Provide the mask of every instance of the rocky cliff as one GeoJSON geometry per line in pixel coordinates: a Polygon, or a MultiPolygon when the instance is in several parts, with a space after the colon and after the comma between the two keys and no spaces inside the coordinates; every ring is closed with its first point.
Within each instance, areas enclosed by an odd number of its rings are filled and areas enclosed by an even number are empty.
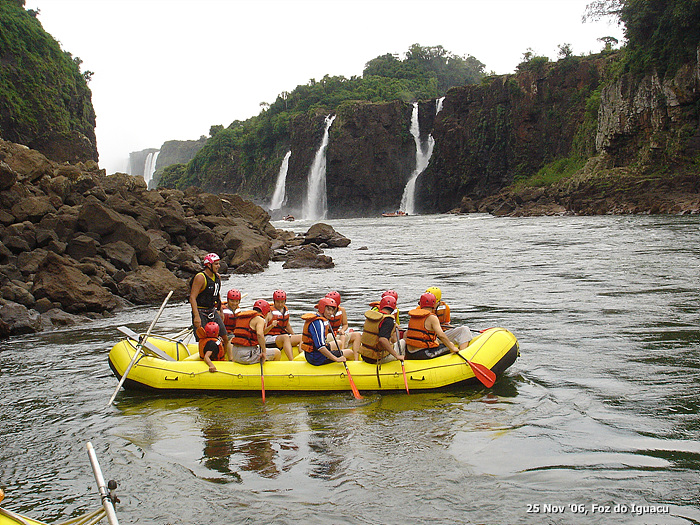
{"type": "Polygon", "coordinates": [[[2,1],[0,7],[0,135],[3,139],[26,145],[43,153],[47,158],[59,162],[98,161],[95,132],[95,115],[87,82],[91,72],[80,73],[80,59],[62,50],[57,42],[43,28],[33,12],[25,11],[20,2],[2,1]]]}

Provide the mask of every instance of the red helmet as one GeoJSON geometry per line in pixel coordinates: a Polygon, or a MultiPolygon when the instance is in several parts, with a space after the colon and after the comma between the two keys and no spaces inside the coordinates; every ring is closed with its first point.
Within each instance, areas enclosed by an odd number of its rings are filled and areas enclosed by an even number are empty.
{"type": "Polygon", "coordinates": [[[332,299],[334,300],[336,308],[341,302],[341,297],[339,292],[335,291],[332,291],[326,294],[327,299],[328,298],[332,299]]]}
{"type": "Polygon", "coordinates": [[[227,299],[230,300],[241,300],[242,296],[240,291],[236,289],[233,289],[228,291],[227,295],[227,299]]]}
{"type": "Polygon", "coordinates": [[[395,290],[391,289],[384,292],[383,292],[381,297],[390,296],[397,300],[398,300],[398,294],[395,290]]]}
{"type": "Polygon", "coordinates": [[[271,309],[269,304],[266,300],[262,299],[257,299],[253,305],[253,309],[257,309],[258,310],[265,316],[269,313],[271,309]]]}
{"type": "Polygon", "coordinates": [[[324,312],[326,307],[329,306],[333,306],[331,307],[337,308],[337,304],[335,300],[327,296],[320,300],[316,307],[319,312],[322,313],[324,312]]]}
{"type": "Polygon", "coordinates": [[[396,298],[390,295],[385,295],[381,300],[379,304],[379,310],[381,310],[388,307],[393,311],[396,307],[397,303],[396,298]]]}
{"type": "Polygon", "coordinates": [[[219,325],[215,322],[210,322],[205,325],[204,329],[206,337],[218,337],[219,333],[219,325]]]}
{"type": "Polygon", "coordinates": [[[274,301],[285,301],[286,299],[286,292],[278,289],[279,290],[274,291],[272,296],[274,301]]]}
{"type": "Polygon", "coordinates": [[[220,257],[215,253],[208,253],[203,260],[203,265],[211,264],[220,260],[220,257]]]}
{"type": "Polygon", "coordinates": [[[432,293],[426,292],[421,295],[419,301],[419,306],[422,308],[434,308],[436,304],[436,297],[432,293]]]}

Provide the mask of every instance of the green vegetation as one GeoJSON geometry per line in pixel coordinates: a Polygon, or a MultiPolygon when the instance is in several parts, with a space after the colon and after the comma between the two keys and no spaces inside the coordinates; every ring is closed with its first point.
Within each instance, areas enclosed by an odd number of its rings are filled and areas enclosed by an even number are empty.
{"type": "Polygon", "coordinates": [[[526,187],[540,187],[549,186],[558,182],[571,176],[579,170],[585,165],[585,159],[575,156],[570,157],[561,158],[549,163],[539,170],[536,174],[529,177],[516,179],[513,188],[517,190],[526,187]]]}
{"type": "Polygon", "coordinates": [[[4,139],[28,145],[48,133],[59,135],[77,131],[94,140],[94,112],[91,101],[91,95],[87,82],[92,75],[91,71],[81,72],[80,68],[82,61],[69,53],[61,50],[59,44],[45,31],[36,17],[38,12],[24,10],[24,0],[0,0],[0,109],[0,134],[4,139]]]}
{"type": "Polygon", "coordinates": [[[343,105],[359,101],[377,103],[399,100],[405,102],[440,97],[452,86],[481,82],[485,65],[472,56],[462,57],[450,53],[441,46],[427,47],[413,44],[402,60],[391,54],[379,56],[367,62],[362,77],[324,76],[321,80],[311,79],[307,84],[298,86],[290,92],[281,92],[273,103],[261,103],[262,110],[260,114],[243,122],[235,121],[225,129],[213,125],[210,133],[212,137],[187,166],[180,182],[172,182],[172,176],[167,179],[168,184],[183,187],[190,185],[204,185],[210,182],[225,180],[232,184],[231,190],[251,194],[274,183],[273,176],[278,168],[290,139],[292,120],[300,116],[335,112],[343,105]],[[264,174],[255,177],[250,174],[264,174]]]}

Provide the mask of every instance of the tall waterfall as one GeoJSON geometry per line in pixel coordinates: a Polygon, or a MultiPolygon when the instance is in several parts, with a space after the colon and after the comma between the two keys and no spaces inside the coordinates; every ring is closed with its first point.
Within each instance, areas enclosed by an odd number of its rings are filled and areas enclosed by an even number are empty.
{"type": "Polygon", "coordinates": [[[154,153],[149,153],[146,158],[144,168],[143,176],[148,188],[156,169],[156,163],[159,152],[158,150],[154,153]]]}
{"type": "Polygon", "coordinates": [[[286,153],[286,154],[280,167],[275,188],[270,205],[270,210],[276,210],[281,208],[285,198],[285,192],[286,178],[288,169],[289,159],[291,155],[291,150],[286,153]]]}
{"type": "Polygon", "coordinates": [[[306,219],[314,220],[326,218],[327,210],[326,179],[326,150],[329,140],[329,129],[335,119],[335,115],[328,115],[325,119],[325,128],[322,142],[316,154],[311,168],[309,172],[308,179],[306,201],[303,207],[303,217],[306,219]]]}
{"type": "Polygon", "coordinates": [[[438,99],[437,98],[436,107],[436,115],[442,110],[445,97],[444,96],[438,99]]]}
{"type": "Polygon", "coordinates": [[[428,165],[430,158],[432,154],[435,142],[431,134],[429,135],[425,145],[421,143],[418,115],[418,102],[413,104],[410,132],[414,139],[416,147],[416,166],[405,187],[401,201],[400,209],[409,214],[415,213],[415,192],[416,180],[428,165]]]}

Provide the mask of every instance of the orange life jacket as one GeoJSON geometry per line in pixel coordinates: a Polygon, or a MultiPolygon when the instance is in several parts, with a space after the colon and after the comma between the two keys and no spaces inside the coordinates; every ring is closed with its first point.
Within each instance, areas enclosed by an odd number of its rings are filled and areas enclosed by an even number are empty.
{"type": "Polygon", "coordinates": [[[392,315],[386,314],[370,309],[365,314],[365,321],[360,341],[361,343],[359,350],[360,354],[373,360],[378,361],[385,357],[390,352],[380,349],[379,342],[379,332],[381,325],[386,318],[392,317],[392,315]]]}
{"type": "Polygon", "coordinates": [[[450,313],[450,308],[447,304],[443,302],[439,302],[436,308],[435,313],[441,325],[446,325],[450,324],[451,320],[450,313]]]}
{"type": "Polygon", "coordinates": [[[342,326],[342,320],[344,309],[339,306],[337,311],[328,321],[333,331],[337,333],[342,326]]]}
{"type": "Polygon", "coordinates": [[[314,352],[313,340],[310,334],[309,329],[310,324],[316,320],[323,320],[325,328],[325,335],[327,335],[329,331],[329,326],[325,323],[327,320],[316,313],[307,313],[300,316],[305,322],[302,333],[302,340],[300,344],[300,349],[306,352],[314,352]]]}
{"type": "Polygon", "coordinates": [[[222,310],[224,315],[223,322],[228,334],[232,334],[235,327],[236,318],[241,311],[240,307],[233,312],[230,308],[226,308],[222,310]]]}
{"type": "Polygon", "coordinates": [[[198,343],[199,352],[200,358],[204,359],[205,352],[205,348],[208,342],[213,341],[217,344],[217,353],[213,353],[210,357],[211,360],[214,361],[222,360],[224,356],[224,350],[221,338],[217,337],[205,337],[204,327],[198,327],[197,334],[199,338],[198,343]]]}
{"type": "Polygon", "coordinates": [[[250,327],[250,324],[253,319],[258,316],[262,317],[261,313],[255,310],[241,312],[236,316],[231,343],[236,346],[258,346],[258,337],[256,331],[250,327]]]}
{"type": "Polygon", "coordinates": [[[425,328],[425,322],[431,313],[430,311],[418,308],[408,312],[410,317],[407,329],[404,336],[407,345],[418,348],[434,348],[439,346],[436,333],[425,328]]]}
{"type": "Polygon", "coordinates": [[[283,311],[281,312],[277,310],[272,310],[273,317],[272,320],[277,320],[277,325],[273,327],[269,330],[268,335],[282,335],[288,333],[287,328],[289,325],[289,320],[290,316],[287,308],[283,306],[283,311]]]}

